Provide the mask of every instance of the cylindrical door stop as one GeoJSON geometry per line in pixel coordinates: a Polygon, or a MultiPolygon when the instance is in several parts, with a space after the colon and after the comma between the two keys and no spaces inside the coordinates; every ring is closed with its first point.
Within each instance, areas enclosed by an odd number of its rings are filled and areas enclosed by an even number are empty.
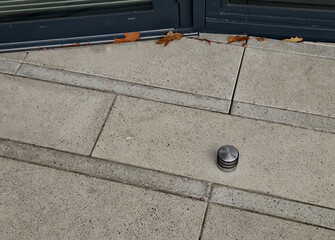
{"type": "Polygon", "coordinates": [[[222,146],[218,151],[217,156],[217,165],[219,168],[221,170],[225,172],[231,172],[235,170],[237,166],[239,157],[239,153],[237,149],[233,146],[229,145],[224,145],[226,146],[222,146]]]}

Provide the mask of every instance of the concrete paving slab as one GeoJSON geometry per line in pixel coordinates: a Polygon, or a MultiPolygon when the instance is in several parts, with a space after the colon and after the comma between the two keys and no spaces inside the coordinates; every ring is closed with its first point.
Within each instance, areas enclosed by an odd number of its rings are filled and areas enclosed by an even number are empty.
{"type": "Polygon", "coordinates": [[[228,113],[229,111],[231,101],[226,99],[222,99],[173,90],[165,89],[144,85],[122,81],[114,80],[106,78],[56,69],[52,69],[29,64],[23,64],[17,74],[21,76],[53,82],[93,89],[104,91],[108,91],[120,94],[152,100],[169,103],[185,106],[202,109],[213,111],[228,113]]]}
{"type": "Polygon", "coordinates": [[[334,168],[335,144],[335,134],[319,132],[271,123],[193,109],[121,96],[117,100],[107,121],[104,129],[93,153],[94,156],[176,174],[215,182],[239,188],[253,190],[268,193],[287,198],[334,208],[335,204],[334,168]],[[216,154],[219,147],[226,144],[235,145],[241,153],[239,165],[236,171],[228,174],[220,171],[216,165],[216,154]]]}
{"type": "Polygon", "coordinates": [[[308,113],[330,117],[335,117],[335,97],[334,93],[335,89],[335,83],[334,79],[335,73],[335,60],[331,59],[325,59],[300,55],[248,48],[245,54],[240,74],[234,99],[236,101],[277,108],[308,113]]]}
{"type": "Polygon", "coordinates": [[[332,118],[323,116],[291,111],[287,110],[258,105],[253,104],[234,101],[231,110],[231,114],[234,115],[248,117],[255,119],[258,119],[275,122],[282,123],[294,126],[306,128],[316,130],[335,133],[335,118],[332,118]]]}
{"type": "Polygon", "coordinates": [[[90,157],[48,149],[27,144],[19,143],[0,139],[0,156],[26,162],[72,172],[103,179],[110,180],[122,183],[172,194],[180,196],[195,198],[203,201],[209,198],[209,202],[230,206],[241,209],[245,209],[269,215],[311,224],[331,229],[335,229],[335,210],[304,203],[289,200],[276,197],[218,185],[214,185],[213,190],[209,192],[210,183],[193,179],[142,168],[90,157]]]}
{"type": "Polygon", "coordinates": [[[0,73],[15,74],[16,72],[19,68],[21,64],[17,62],[13,61],[9,61],[1,59],[0,60],[0,73]]]}
{"type": "Polygon", "coordinates": [[[213,202],[233,207],[257,212],[288,219],[323,227],[330,229],[335,230],[335,209],[330,209],[308,204],[279,198],[272,196],[264,195],[257,193],[227,187],[218,185],[214,185],[210,200],[213,202]]]}
{"type": "Polygon", "coordinates": [[[22,62],[27,54],[27,52],[13,52],[9,53],[0,53],[0,59],[11,60],[15,61],[22,62]]]}
{"type": "Polygon", "coordinates": [[[230,100],[233,92],[234,85],[237,75],[242,55],[243,48],[235,46],[230,46],[223,44],[213,44],[209,45],[205,42],[184,38],[182,40],[172,42],[166,47],[156,44],[155,41],[142,41],[133,43],[121,44],[111,44],[94,46],[30,52],[26,58],[26,62],[43,66],[67,70],[101,76],[147,85],[203,95],[221,98],[230,100]]]}
{"type": "Polygon", "coordinates": [[[251,239],[259,240],[264,239],[269,240],[271,239],[276,240],[280,239],[291,240],[296,240],[298,239],[303,240],[307,239],[314,240],[324,239],[325,240],[330,240],[335,238],[335,231],[289,221],[272,217],[249,212],[211,204],[209,208],[201,240],[226,239],[244,239],[253,240],[251,239]]]}
{"type": "Polygon", "coordinates": [[[310,44],[302,42],[303,43],[295,43],[285,42],[280,40],[270,39],[266,39],[266,41],[260,42],[258,41],[253,37],[252,36],[248,42],[248,48],[255,48],[267,50],[299,54],[319,57],[335,59],[335,48],[332,47],[331,44],[310,44]]]}
{"type": "Polygon", "coordinates": [[[335,43],[333,42],[317,42],[307,41],[302,42],[305,44],[318,45],[331,47],[335,47],[335,43]]]}
{"type": "Polygon", "coordinates": [[[92,149],[111,106],[114,98],[113,94],[97,92],[89,90],[54,84],[6,75],[0,75],[1,80],[0,91],[0,120],[1,124],[0,137],[68,151],[85,154],[89,154],[92,149]]]}
{"type": "Polygon", "coordinates": [[[1,187],[0,198],[0,234],[3,239],[165,239],[198,239],[205,210],[206,203],[190,199],[133,187],[121,184],[29,164],[0,158],[1,187]]]}
{"type": "Polygon", "coordinates": [[[14,141],[0,139],[0,156],[54,168],[83,174],[97,178],[106,179],[127,184],[160,191],[203,200],[208,198],[207,190],[208,188],[208,183],[206,182],[179,176],[164,173],[153,170],[135,167],[115,162],[64,152],[57,150],[47,149],[42,147],[34,146],[24,143],[12,142],[14,141]]]}

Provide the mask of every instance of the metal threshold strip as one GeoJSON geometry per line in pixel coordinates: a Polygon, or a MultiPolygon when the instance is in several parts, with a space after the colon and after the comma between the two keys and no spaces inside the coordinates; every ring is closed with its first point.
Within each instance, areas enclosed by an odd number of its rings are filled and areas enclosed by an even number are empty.
{"type": "MultiPolygon", "coordinates": [[[[114,38],[122,38],[124,37],[123,33],[116,33],[114,34],[98,35],[90,36],[86,36],[74,38],[68,38],[56,39],[42,40],[26,42],[20,42],[0,44],[0,54],[1,53],[20,51],[35,50],[54,48],[71,47],[84,46],[102,44],[112,43],[114,40],[114,38]],[[2,49],[1,48],[7,46],[2,49]]],[[[158,29],[160,30],[140,31],[141,36],[141,40],[151,40],[160,38],[170,30],[177,31],[174,29],[158,29]]],[[[190,32],[191,29],[178,29],[178,32],[184,33],[184,36],[187,37],[195,36],[199,35],[199,32],[190,32]]]]}

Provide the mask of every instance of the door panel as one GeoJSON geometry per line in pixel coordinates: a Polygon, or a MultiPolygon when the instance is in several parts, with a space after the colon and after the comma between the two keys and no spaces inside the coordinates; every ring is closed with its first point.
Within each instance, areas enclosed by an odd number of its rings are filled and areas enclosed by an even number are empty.
{"type": "Polygon", "coordinates": [[[315,9],[334,10],[335,8],[335,1],[333,0],[229,0],[230,5],[231,4],[242,4],[247,5],[268,6],[283,7],[300,8],[315,9]]]}
{"type": "Polygon", "coordinates": [[[0,1],[0,22],[23,21],[39,19],[56,18],[71,16],[71,17],[78,16],[83,16],[107,13],[119,12],[132,10],[150,10],[153,8],[152,4],[152,0],[57,0],[59,1],[51,0],[12,0],[8,1],[0,1]]]}
{"type": "Polygon", "coordinates": [[[8,12],[9,10],[18,10],[19,8],[15,5],[0,5],[0,17],[7,18],[7,21],[0,23],[0,30],[1,34],[0,43],[0,51],[6,49],[17,49],[37,46],[62,44],[93,41],[111,40],[115,34],[119,33],[135,31],[142,31],[177,28],[180,28],[179,3],[175,0],[157,0],[143,1],[139,0],[107,1],[79,1],[75,0],[59,1],[34,1],[14,0],[18,3],[27,3],[26,6],[20,9],[24,14],[17,15],[17,12],[8,12]],[[27,4],[38,4],[35,2],[39,2],[39,8],[27,4]],[[28,11],[34,8],[34,14],[28,11]],[[72,3],[65,6],[64,2],[72,3]],[[87,4],[93,4],[89,8],[87,4]],[[20,21],[14,19],[21,18],[20,21]]]}
{"type": "Polygon", "coordinates": [[[300,36],[308,40],[335,41],[335,1],[327,0],[222,0],[57,0],[2,0],[0,4],[0,52],[31,48],[40,48],[44,46],[55,46],[80,43],[81,44],[111,41],[115,37],[122,37],[124,32],[140,31],[143,38],[160,35],[171,29],[182,32],[192,32],[199,31],[221,33],[246,33],[250,35],[259,35],[276,38],[281,38],[293,36],[300,36]]]}
{"type": "MultiPolygon", "coordinates": [[[[206,23],[205,32],[211,32],[234,33],[246,33],[250,35],[260,35],[275,38],[281,38],[293,36],[299,36],[303,37],[307,40],[324,41],[335,41],[335,11],[328,8],[325,10],[321,10],[314,5],[308,4],[310,8],[287,6],[287,0],[282,0],[273,1],[267,0],[260,1],[222,0],[207,0],[206,5],[206,23]],[[263,3],[260,5],[250,4],[250,3],[263,3]],[[271,2],[282,5],[270,5],[271,2]]],[[[313,0],[291,0],[297,4],[307,4],[307,2],[313,0]]],[[[320,7],[328,1],[319,1],[320,7]]]]}

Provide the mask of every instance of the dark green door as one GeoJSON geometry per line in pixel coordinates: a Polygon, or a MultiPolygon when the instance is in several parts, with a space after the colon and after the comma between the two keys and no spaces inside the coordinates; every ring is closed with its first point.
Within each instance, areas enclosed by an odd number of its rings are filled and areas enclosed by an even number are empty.
{"type": "Polygon", "coordinates": [[[333,0],[229,0],[230,4],[240,4],[244,5],[263,6],[279,7],[298,8],[302,8],[315,10],[319,9],[320,10],[335,10],[335,1],[333,0]]]}
{"type": "Polygon", "coordinates": [[[57,46],[65,44],[88,43],[97,43],[110,41],[115,37],[121,37],[124,32],[140,31],[142,37],[158,36],[170,30],[182,32],[192,32],[201,31],[219,33],[243,33],[278,38],[294,36],[300,36],[310,40],[335,41],[335,1],[326,0],[181,0],[59,0],[2,0],[0,4],[0,51],[22,50],[28,48],[39,48],[45,46],[57,46]]]}
{"type": "Polygon", "coordinates": [[[117,34],[134,31],[142,31],[145,37],[145,31],[153,32],[158,31],[165,32],[169,29],[191,28],[192,24],[191,13],[186,13],[191,11],[192,3],[188,0],[181,2],[174,0],[63,0],[8,0],[4,1],[0,1],[0,50],[19,49],[30,47],[53,46],[81,42],[100,42],[110,40],[117,34]],[[185,12],[188,16],[180,17],[180,12],[185,12]]]}
{"type": "Polygon", "coordinates": [[[246,33],[252,35],[258,35],[279,38],[294,36],[300,36],[310,40],[335,41],[335,0],[206,0],[206,24],[205,31],[210,32],[241,33],[246,33]]]}

